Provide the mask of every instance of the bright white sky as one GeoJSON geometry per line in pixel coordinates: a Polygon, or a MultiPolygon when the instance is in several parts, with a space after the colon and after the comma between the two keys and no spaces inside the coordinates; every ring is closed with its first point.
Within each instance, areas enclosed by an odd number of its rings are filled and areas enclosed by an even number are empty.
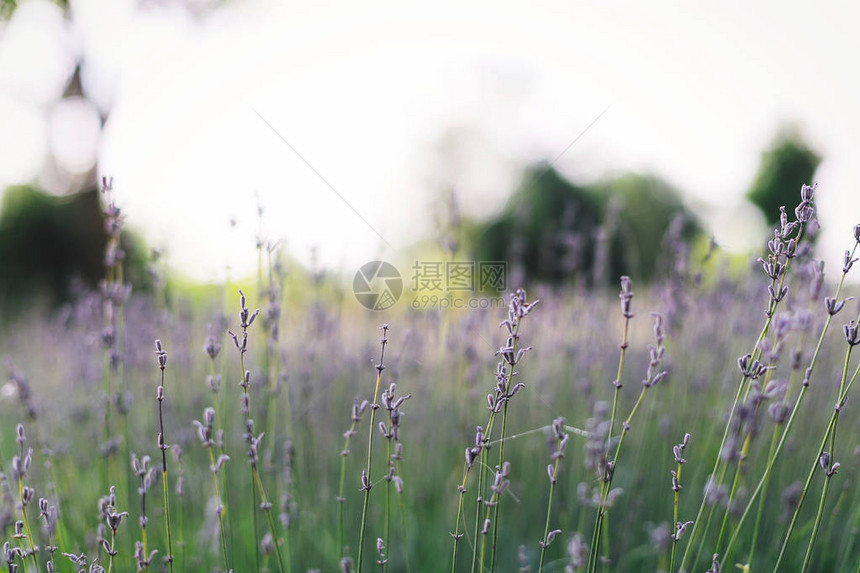
{"type": "Polygon", "coordinates": [[[33,180],[52,185],[43,168],[49,149],[60,165],[77,170],[98,156],[100,172],[114,176],[116,197],[133,227],[144,231],[152,245],[166,247],[171,264],[200,279],[219,279],[229,264],[237,274],[256,267],[257,202],[264,207],[265,236],[282,240],[291,254],[306,262],[314,245],[325,265],[349,270],[431,234],[441,191],[453,184],[466,214],[486,215],[502,208],[524,162],[557,157],[604,109],[602,116],[556,163],[567,175],[588,179],[626,170],[654,171],[684,191],[722,242],[742,246],[749,213],[739,200],[751,181],[762,151],[782,123],[793,122],[825,159],[818,173],[820,217],[826,231],[823,254],[833,269],[860,218],[860,85],[856,76],[858,9],[845,2],[681,2],[654,1],[434,2],[421,7],[396,3],[333,1],[299,4],[261,0],[235,1],[199,20],[168,3],[124,0],[73,0],[70,27],[53,5],[37,0],[25,3],[0,33],[0,186],[33,180]],[[100,108],[112,112],[100,137],[93,112],[82,102],[55,103],[77,54],[84,56],[84,87],[100,108]],[[258,117],[257,112],[276,128],[313,170],[258,117]]]}

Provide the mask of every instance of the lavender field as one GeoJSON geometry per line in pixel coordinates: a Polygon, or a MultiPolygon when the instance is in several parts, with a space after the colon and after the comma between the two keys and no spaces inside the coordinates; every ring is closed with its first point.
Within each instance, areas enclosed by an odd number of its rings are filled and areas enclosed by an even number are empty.
{"type": "Polygon", "coordinates": [[[814,188],[804,186],[761,251],[761,258],[738,265],[718,249],[701,252],[669,242],[660,275],[648,285],[619,276],[613,290],[533,285],[505,293],[505,308],[417,311],[402,304],[384,312],[365,311],[336,277],[306,276],[260,245],[258,277],[228,284],[181,286],[158,280],[151,292],[137,292],[125,284],[119,240],[122,216],[109,195],[103,196],[108,231],[107,276],[98,291],[84,290],[59,309],[25,308],[0,331],[0,350],[6,370],[0,403],[0,524],[3,534],[3,568],[13,571],[304,571],[387,572],[860,571],[859,421],[851,390],[860,370],[856,268],[860,226],[844,229],[844,267],[823,269],[812,247],[817,226],[814,188]]]}

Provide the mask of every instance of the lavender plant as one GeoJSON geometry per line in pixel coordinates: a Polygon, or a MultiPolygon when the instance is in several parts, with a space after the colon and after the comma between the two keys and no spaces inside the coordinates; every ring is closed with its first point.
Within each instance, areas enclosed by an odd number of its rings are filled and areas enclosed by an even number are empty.
{"type": "Polygon", "coordinates": [[[291,566],[289,546],[289,537],[285,536],[284,540],[287,557],[286,563],[281,553],[273,518],[271,514],[272,504],[269,500],[259,472],[259,450],[264,434],[255,435],[250,396],[251,376],[250,371],[245,369],[245,355],[247,351],[248,329],[254,322],[259,314],[259,309],[251,313],[246,304],[245,294],[239,289],[240,301],[239,324],[242,331],[242,342],[232,331],[228,331],[232,338],[240,356],[240,367],[243,374],[240,384],[243,391],[241,399],[241,411],[244,419],[245,429],[245,439],[248,449],[248,453],[251,475],[252,503],[251,507],[252,521],[254,525],[255,557],[259,559],[259,547],[261,542],[256,524],[256,495],[260,496],[260,503],[259,508],[264,512],[274,547],[279,571],[289,571],[291,566]]]}
{"type": "Polygon", "coordinates": [[[169,447],[166,443],[164,427],[163,404],[165,397],[165,372],[167,361],[167,353],[164,349],[160,339],[156,339],[155,344],[157,361],[161,374],[161,380],[156,393],[158,404],[158,410],[159,430],[157,438],[157,443],[162,459],[162,473],[161,477],[164,513],[165,532],[167,543],[167,554],[165,558],[169,569],[172,573],[174,557],[172,542],[168,479],[168,468],[166,451],[169,447]]]}
{"type": "Polygon", "coordinates": [[[850,392],[859,374],[854,347],[860,340],[854,285],[850,280],[860,239],[860,224],[832,291],[824,298],[822,263],[813,260],[807,237],[815,226],[812,188],[805,188],[793,222],[786,213],[759,264],[766,280],[721,271],[728,257],[711,248],[709,266],[698,268],[699,246],[684,245],[674,223],[666,249],[676,256],[666,284],[637,283],[636,304],[661,309],[642,387],[628,396],[629,363],[643,351],[636,346],[647,326],[632,319],[633,282],[621,279],[621,320],[607,322],[620,298],[602,291],[540,291],[542,310],[527,341],[542,353],[528,368],[529,393],[517,374],[526,349],[520,337],[522,320],[532,305],[520,290],[508,304],[501,348],[494,358],[481,350],[497,310],[477,309],[431,313],[394,308],[387,317],[404,333],[395,356],[382,344],[372,397],[356,375],[370,345],[363,336],[374,316],[358,313],[325,274],[280,273],[272,260],[258,296],[265,301],[265,337],[248,344],[254,317],[240,293],[238,362],[220,361],[221,295],[203,287],[191,297],[180,287],[116,298],[111,289],[80,293],[73,303],[50,316],[35,312],[0,335],[0,352],[25,366],[32,382],[8,361],[8,377],[0,382],[0,452],[0,495],[1,567],[9,572],[192,571],[337,570],[402,570],[639,571],[818,570],[859,571],[860,549],[853,526],[860,524],[859,454],[851,455],[850,392]],[[157,333],[171,342],[170,373],[164,343],[155,347],[161,373],[158,410],[132,406],[151,390],[151,355],[145,350],[157,333]],[[496,371],[481,427],[470,426],[482,371],[496,371]],[[367,447],[361,491],[350,490],[350,448],[367,447]],[[438,461],[474,429],[474,442],[465,449],[462,470],[438,461]],[[570,463],[570,437],[585,442],[586,465],[570,463]],[[346,434],[340,434],[341,406],[357,395],[346,434]],[[151,509],[151,489],[160,478],[164,508],[151,509]],[[160,464],[130,452],[154,454],[147,443],[157,433],[160,464]],[[171,385],[170,402],[164,402],[166,377],[208,382],[171,385]],[[444,491],[455,479],[458,489],[457,516],[444,491]],[[115,489],[99,513],[94,502],[107,491],[106,476],[115,489]],[[673,382],[654,394],[649,390],[671,369],[673,382]],[[550,463],[533,463],[548,436],[550,463]],[[403,432],[409,432],[408,453],[420,463],[403,463],[403,432]],[[687,432],[696,436],[694,449],[673,440],[687,432]],[[808,464],[799,477],[786,452],[808,464]],[[725,367],[727,356],[739,356],[739,372],[725,367]],[[234,461],[240,451],[248,456],[250,472],[234,461]],[[289,329],[276,331],[282,313],[290,316],[289,329]],[[443,532],[453,518],[454,547],[443,532]],[[104,400],[104,374],[110,374],[110,398],[104,400]],[[831,323],[846,314],[839,334],[831,323]],[[672,483],[671,524],[666,493],[672,483]],[[128,467],[116,465],[127,450],[128,467]],[[26,440],[15,424],[26,423],[26,440]],[[123,527],[126,516],[139,526],[123,527]]]}
{"type": "Polygon", "coordinates": [[[385,349],[388,341],[388,334],[389,326],[386,322],[381,328],[383,333],[380,340],[381,346],[379,363],[375,366],[377,373],[373,399],[369,404],[371,411],[366,465],[361,474],[361,489],[364,493],[362,511],[357,562],[357,572],[361,572],[362,568],[368,513],[370,491],[373,486],[371,471],[372,471],[373,439],[375,432],[375,412],[380,407],[377,403],[384,364],[385,349]]]}
{"type": "MultiPolygon", "coordinates": [[[[513,368],[529,348],[519,348],[519,330],[522,318],[528,315],[539,300],[528,303],[525,291],[520,289],[511,298],[508,310],[508,318],[500,324],[508,331],[507,344],[495,354],[504,357],[496,366],[496,383],[492,392],[487,397],[489,414],[486,426],[478,426],[476,430],[475,446],[465,448],[465,462],[462,481],[458,486],[458,506],[454,532],[450,534],[454,541],[451,569],[453,573],[456,569],[458,543],[463,535],[460,531],[461,520],[463,516],[464,498],[467,491],[466,487],[472,468],[482,452],[489,449],[493,427],[497,414],[501,411],[506,412],[506,404],[518,391],[524,387],[523,383],[512,384],[513,378],[516,374],[513,368]]],[[[480,511],[483,504],[484,474],[485,464],[480,459],[475,514],[475,530],[472,560],[472,571],[476,567],[478,553],[478,538],[480,511]]],[[[504,452],[505,422],[503,421],[502,439],[500,443],[500,463],[497,473],[504,467],[504,452]]],[[[483,520],[484,540],[489,532],[489,515],[483,520]]]]}
{"type": "Polygon", "coordinates": [[[564,418],[558,418],[553,421],[551,428],[555,448],[551,455],[551,462],[547,467],[547,471],[550,482],[550,488],[547,506],[547,513],[543,537],[540,542],[541,549],[538,573],[542,573],[544,565],[546,550],[555,538],[563,531],[559,529],[554,529],[550,532],[550,521],[552,508],[552,504],[558,480],[558,473],[560,468],[560,464],[569,439],[569,434],[564,432],[564,418]]]}
{"type": "Polygon", "coordinates": [[[620,453],[625,439],[631,428],[631,424],[646,394],[647,390],[655,386],[667,376],[667,371],[660,369],[665,351],[664,342],[663,317],[658,313],[653,313],[656,345],[649,346],[649,354],[650,358],[645,377],[642,381],[642,389],[628,416],[622,424],[622,430],[619,436],[612,460],[608,461],[599,469],[601,485],[600,501],[597,506],[597,511],[588,562],[590,571],[597,571],[598,567],[601,538],[604,532],[603,525],[608,508],[608,498],[612,489],[612,483],[620,453]]]}

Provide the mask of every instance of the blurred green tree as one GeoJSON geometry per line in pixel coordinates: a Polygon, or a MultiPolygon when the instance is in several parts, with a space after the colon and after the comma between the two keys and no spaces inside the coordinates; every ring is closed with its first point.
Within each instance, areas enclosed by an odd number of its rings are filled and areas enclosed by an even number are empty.
{"type": "MultiPolygon", "coordinates": [[[[29,186],[9,187],[4,193],[0,214],[0,306],[5,314],[14,314],[15,308],[37,297],[50,304],[62,302],[69,297],[71,284],[76,280],[93,289],[105,275],[105,249],[107,242],[103,213],[98,190],[92,189],[59,198],[29,186]]],[[[126,279],[138,288],[147,286],[146,251],[139,239],[124,231],[120,242],[125,255],[126,279]]]]}
{"type": "Polygon", "coordinates": [[[803,184],[812,184],[814,175],[821,159],[803,140],[799,134],[790,130],[785,130],[774,139],[769,149],[763,152],[760,165],[753,184],[745,196],[761,210],[769,226],[775,225],[779,220],[779,207],[785,206],[791,211],[796,204],[798,191],[803,184]]]}
{"type": "Polygon", "coordinates": [[[478,260],[487,261],[507,261],[512,265],[520,265],[527,278],[558,284],[575,269],[592,266],[596,231],[603,217],[604,205],[598,198],[563,178],[552,167],[537,165],[527,169],[520,187],[512,197],[500,215],[474,228],[470,242],[478,260]]]}
{"type": "Polygon", "coordinates": [[[653,280],[661,269],[664,255],[668,256],[663,243],[669,229],[675,219],[680,218],[682,239],[689,242],[702,232],[696,219],[683,203],[680,192],[659,177],[649,174],[628,173],[617,177],[599,181],[589,186],[590,191],[606,199],[615,210],[608,230],[612,235],[609,282],[614,284],[619,276],[625,274],[641,280],[653,280]]]}
{"type": "Polygon", "coordinates": [[[694,217],[685,207],[676,190],[656,176],[629,174],[584,186],[568,181],[550,166],[536,165],[526,169],[521,185],[498,216],[471,227],[469,242],[477,261],[508,261],[511,266],[522,271],[525,280],[560,284],[573,277],[595,287],[610,284],[624,273],[641,280],[653,279],[661,254],[662,240],[672,221],[679,215],[685,220],[683,237],[692,238],[700,229],[694,217]]]}

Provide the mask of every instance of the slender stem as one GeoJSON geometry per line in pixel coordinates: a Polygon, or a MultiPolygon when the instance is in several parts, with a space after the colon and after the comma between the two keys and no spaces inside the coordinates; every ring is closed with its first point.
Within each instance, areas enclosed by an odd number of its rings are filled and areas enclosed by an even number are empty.
{"type": "MultiPolygon", "coordinates": [[[[249,391],[250,381],[245,368],[244,355],[247,349],[246,347],[239,348],[240,360],[240,367],[242,378],[241,386],[243,389],[243,412],[245,419],[246,432],[245,435],[249,448],[251,447],[254,439],[252,427],[250,392],[249,391]]],[[[255,469],[253,463],[249,467],[251,498],[251,503],[250,507],[252,528],[254,533],[254,553],[256,570],[260,572],[260,559],[259,548],[260,542],[258,525],[257,520],[257,489],[255,477],[255,469]]],[[[246,345],[248,324],[243,321],[242,325],[243,333],[243,346],[246,345]]],[[[243,308],[243,314],[247,309],[243,308]]]]}
{"type": "MultiPolygon", "coordinates": [[[[673,520],[670,527],[675,528],[676,524],[679,523],[678,516],[678,509],[679,489],[674,491],[673,510],[673,520]]],[[[670,559],[669,573],[674,573],[674,566],[676,555],[676,551],[678,540],[675,534],[673,534],[672,541],[672,545],[670,559]]],[[[676,474],[676,478],[680,484],[682,469],[682,464],[678,462],[676,474]]]]}
{"type": "MultiPolygon", "coordinates": [[[[720,477],[716,480],[712,480],[705,491],[689,535],[689,540],[681,561],[680,569],[684,570],[699,529],[703,514],[707,505],[707,501],[712,489],[717,487],[721,484],[725,471],[725,466],[721,464],[722,460],[721,454],[728,438],[729,432],[748,378],[743,374],[738,385],[735,397],[729,412],[729,417],[726,423],[710,476],[715,476],[720,471],[720,477]]],[[[771,321],[769,316],[754,345],[754,355],[758,353],[761,342],[768,332],[771,321]]],[[[705,541],[705,537],[709,528],[713,511],[710,511],[702,536],[701,543],[694,562],[698,562],[702,547],[705,541]]]]}
{"type": "Polygon", "coordinates": [[[550,488],[547,506],[547,511],[543,539],[541,543],[541,550],[538,573],[542,573],[544,564],[546,550],[548,546],[548,541],[552,504],[557,482],[557,477],[564,447],[561,440],[559,440],[556,447],[555,458],[552,468],[553,473],[550,482],[550,488]]]}
{"type": "MultiPolygon", "coordinates": [[[[141,475],[141,484],[140,488],[141,494],[141,516],[140,520],[141,534],[141,541],[143,549],[143,554],[145,560],[148,555],[148,545],[146,525],[147,518],[146,517],[146,500],[145,477],[141,475]]],[[[145,561],[144,568],[145,572],[149,570],[149,563],[145,561]]]]}
{"type": "Polygon", "coordinates": [[[748,455],[752,439],[751,433],[747,433],[741,451],[731,488],[729,494],[727,506],[723,515],[723,518],[714,552],[719,553],[726,530],[730,513],[729,509],[734,500],[740,485],[742,471],[742,467],[748,455]]]}
{"type": "MultiPolygon", "coordinates": [[[[285,573],[284,561],[281,554],[280,545],[278,542],[274,521],[271,514],[271,505],[266,494],[263,484],[256,466],[256,464],[252,464],[252,470],[256,486],[259,492],[263,509],[266,516],[270,533],[272,536],[280,572],[285,573]]],[[[288,554],[289,556],[289,538],[285,534],[284,538],[288,554]]],[[[290,571],[290,560],[286,561],[286,572],[290,571]]]]}
{"type": "MultiPolygon", "coordinates": [[[[496,502],[493,508],[493,530],[491,550],[490,573],[494,572],[495,568],[497,543],[498,526],[499,522],[499,507],[501,500],[501,496],[497,496],[496,502]]],[[[502,423],[501,438],[499,450],[499,467],[501,468],[505,460],[504,455],[505,444],[506,436],[508,403],[506,400],[503,407],[502,423]]]]}
{"type": "Polygon", "coordinates": [[[472,561],[470,573],[475,573],[478,562],[478,539],[481,529],[481,519],[480,521],[481,509],[484,502],[483,495],[486,483],[486,472],[487,468],[482,459],[480,459],[476,462],[479,463],[479,470],[477,482],[477,490],[475,512],[473,542],[472,561]]]}
{"type": "Polygon", "coordinates": [[[213,470],[213,479],[216,498],[218,506],[216,510],[218,518],[219,534],[225,570],[225,572],[229,572],[230,570],[224,524],[223,521],[223,502],[221,493],[219,473],[214,471],[216,467],[216,462],[213,450],[210,445],[207,449],[209,456],[211,466],[213,470]]]}
{"type": "Polygon", "coordinates": [[[850,357],[853,347],[849,345],[843,368],[843,374],[840,389],[835,408],[816,455],[801,491],[800,496],[784,538],[776,564],[774,568],[774,573],[778,571],[784,556],[807,492],[810,486],[815,472],[819,465],[821,455],[825,449],[828,440],[835,436],[836,426],[838,422],[840,405],[847,396],[847,394],[860,372],[860,364],[849,381],[846,385],[850,357]]]}
{"type": "MultiPolygon", "coordinates": [[[[504,453],[506,436],[508,404],[508,398],[511,391],[511,382],[515,373],[514,369],[517,364],[517,359],[511,359],[504,383],[504,392],[496,392],[496,400],[503,400],[502,411],[502,422],[501,435],[499,441],[499,457],[498,468],[502,469],[504,462],[504,453]]],[[[494,572],[496,553],[496,547],[498,528],[498,510],[501,498],[498,492],[494,492],[487,508],[485,521],[490,518],[491,511],[493,513],[492,524],[493,529],[491,551],[490,573],[494,572]]],[[[510,337],[512,342],[510,352],[512,356],[516,356],[519,348],[519,331],[520,323],[518,319],[512,329],[510,337]]],[[[480,571],[484,572],[485,549],[487,534],[485,533],[482,537],[480,556],[480,571]]],[[[491,436],[492,427],[488,427],[485,437],[491,436]]],[[[476,520],[476,530],[479,525],[476,520]]],[[[483,485],[480,492],[484,492],[483,485]]]]}
{"type": "MultiPolygon", "coordinates": [[[[102,488],[106,488],[111,481],[110,476],[110,447],[108,447],[111,435],[110,426],[112,395],[112,383],[111,385],[112,370],[110,354],[110,349],[106,348],[104,353],[103,370],[103,378],[105,398],[105,406],[103,436],[103,442],[105,446],[105,453],[102,457],[103,462],[102,466],[103,478],[102,488]]],[[[110,301],[105,304],[110,306],[110,301]]]]}
{"type": "Polygon", "coordinates": [[[160,393],[158,402],[159,424],[160,429],[158,446],[161,451],[162,459],[162,472],[163,500],[168,551],[167,559],[169,571],[173,573],[173,563],[174,559],[172,547],[171,524],[169,504],[168,469],[166,452],[167,448],[164,430],[163,411],[163,390],[165,382],[164,366],[161,366],[161,383],[162,393],[160,393]]]}
{"type": "Polygon", "coordinates": [[[350,428],[344,435],[344,446],[340,453],[341,457],[339,486],[338,493],[336,500],[338,505],[338,551],[341,557],[345,557],[344,530],[344,524],[345,516],[344,505],[346,501],[345,494],[345,486],[347,459],[349,451],[350,438],[355,432],[359,419],[358,405],[354,405],[354,414],[350,428]]]}
{"type": "MultiPolygon", "coordinates": [[[[720,446],[715,457],[714,466],[710,476],[716,475],[721,465],[722,459],[721,454],[727,438],[739,401],[748,378],[745,374],[741,380],[723,434],[720,446]]],[[[721,472],[721,478],[716,482],[712,482],[709,488],[705,492],[690,533],[690,539],[682,559],[680,568],[684,570],[694,541],[698,532],[701,520],[711,488],[720,486],[725,472],[721,472]]],[[[772,320],[779,303],[771,297],[768,302],[767,319],[763,328],[759,335],[753,348],[752,358],[757,359],[761,354],[760,344],[769,331],[772,320]]],[[[775,289],[778,293],[783,289],[793,258],[787,258],[785,264],[779,284],[775,289]]],[[[709,515],[705,529],[702,533],[702,539],[695,560],[698,561],[711,520],[709,515]]],[[[803,224],[800,224],[794,243],[800,244],[805,229],[803,224]]],[[[775,280],[772,279],[772,286],[775,286],[775,280]]],[[[741,527],[739,522],[736,532],[741,527]]]]}
{"type": "MultiPolygon", "coordinates": [[[[770,479],[763,481],[756,518],[754,525],[751,543],[746,565],[752,566],[757,547],[761,524],[763,518],[770,479]]],[[[779,432],[780,424],[773,425],[773,430],[766,465],[772,464],[779,441],[779,432]]],[[[795,366],[792,370],[787,386],[786,390],[782,398],[782,406],[785,407],[788,403],[790,390],[799,371],[799,366],[795,366]]],[[[804,331],[800,336],[797,347],[802,348],[805,342],[806,334],[804,331]]]]}
{"type": "Polygon", "coordinates": [[[403,499],[402,490],[398,494],[398,499],[400,511],[401,526],[404,544],[404,554],[406,562],[406,567],[407,573],[411,573],[411,561],[409,555],[409,538],[406,520],[406,507],[403,499]]]}
{"type": "Polygon", "coordinates": [[[807,548],[801,570],[801,573],[804,573],[808,570],[814,545],[822,519],[825,503],[829,488],[832,476],[826,475],[823,486],[818,508],[816,515],[812,532],[807,548]]]}
{"type": "MultiPolygon", "coordinates": [[[[22,512],[22,516],[25,528],[26,535],[30,546],[30,551],[37,573],[39,569],[34,541],[26,509],[26,505],[24,503],[24,492],[23,477],[19,477],[18,481],[19,483],[19,494],[22,512]]],[[[22,454],[20,459],[24,460],[23,451],[23,444],[21,447],[22,454]]]]}
{"type": "MultiPolygon", "coordinates": [[[[390,526],[391,484],[390,473],[386,473],[386,480],[385,505],[384,536],[384,546],[388,552],[389,559],[387,559],[381,565],[381,569],[384,571],[388,570],[391,553],[390,536],[390,526]]],[[[392,447],[391,447],[393,436],[388,436],[387,441],[387,459],[389,464],[391,464],[392,447]]],[[[392,418],[391,414],[392,410],[389,410],[389,432],[392,427],[392,418]]]]}
{"type": "MultiPolygon", "coordinates": [[[[803,384],[785,426],[773,455],[768,461],[763,474],[749,499],[745,508],[736,526],[725,552],[724,557],[729,554],[739,534],[741,528],[753,504],[769,479],[778,458],[786,442],[806,393],[811,376],[817,363],[824,340],[831,324],[833,315],[828,314],[820,334],[814,351],[807,368],[803,384]]],[[[834,300],[839,298],[847,273],[843,272],[837,285],[834,295],[834,300]]],[[[852,259],[858,247],[856,243],[851,255],[852,259]]],[[[805,490],[801,495],[805,495],[805,490]]]]}
{"type": "Polygon", "coordinates": [[[114,553],[115,551],[114,546],[115,548],[115,535],[116,531],[111,528],[111,541],[109,555],[109,565],[106,573],[112,573],[114,553]]]}
{"type": "Polygon", "coordinates": [[[595,522],[595,527],[591,547],[589,554],[589,570],[593,572],[597,571],[598,564],[600,560],[597,556],[599,552],[602,534],[602,527],[607,510],[606,505],[614,474],[614,469],[617,465],[617,463],[625,438],[629,431],[630,424],[634,417],[649,387],[643,387],[636,402],[626,420],[624,421],[616,450],[613,459],[613,470],[603,482],[603,491],[595,522]]]}
{"type": "Polygon", "coordinates": [[[625,361],[626,350],[629,346],[628,336],[630,319],[632,315],[628,314],[625,317],[622,341],[620,345],[620,350],[619,359],[616,376],[614,383],[613,403],[608,434],[607,440],[607,444],[610,442],[613,435],[617,412],[618,401],[620,390],[622,386],[621,382],[621,378],[625,361]]]}
{"type": "MultiPolygon", "coordinates": [[[[622,385],[621,381],[627,348],[629,347],[629,323],[633,315],[630,311],[630,303],[634,294],[629,291],[629,280],[622,276],[622,290],[621,294],[622,304],[622,311],[625,319],[622,340],[620,347],[618,366],[614,383],[613,403],[606,443],[607,453],[612,442],[620,391],[622,385]]],[[[601,535],[600,528],[604,511],[603,505],[608,495],[609,488],[606,481],[601,481],[601,507],[599,507],[591,540],[588,562],[588,571],[596,570],[596,561],[597,549],[601,535]]],[[[622,430],[622,439],[625,430],[622,430]]]]}
{"type": "MultiPolygon", "coordinates": [[[[759,497],[759,503],[751,541],[749,554],[747,560],[747,564],[751,566],[754,558],[757,547],[760,530],[760,525],[763,518],[765,505],[767,496],[767,492],[770,480],[763,481],[761,493],[759,497]]],[[[773,458],[777,447],[779,434],[778,432],[779,426],[774,426],[774,428],[767,460],[770,462],[773,458]]]]}
{"type": "MultiPolygon", "coordinates": [[[[452,535],[453,539],[452,562],[451,569],[452,573],[456,571],[457,552],[461,536],[460,527],[463,511],[464,497],[466,493],[466,487],[472,468],[471,464],[464,464],[463,477],[461,482],[458,486],[458,502],[457,517],[455,523],[455,530],[452,535]]],[[[484,433],[484,442],[475,445],[479,448],[478,457],[480,452],[501,441],[496,442],[490,440],[496,415],[496,408],[492,407],[490,411],[484,433]]],[[[479,523],[480,507],[483,489],[484,465],[478,458],[474,463],[479,463],[479,472],[475,529],[476,535],[479,529],[479,523]]],[[[477,548],[477,536],[473,548],[472,571],[474,573],[477,548]]],[[[513,370],[512,369],[506,374],[505,389],[509,388],[513,370]]],[[[515,327],[518,334],[519,321],[515,327]]]]}
{"type": "MultiPolygon", "coordinates": [[[[213,390],[213,401],[217,403],[217,411],[224,414],[215,419],[220,421],[220,428],[216,428],[216,432],[221,431],[224,437],[230,435],[229,430],[229,417],[225,404],[226,389],[222,389],[220,383],[213,390]]],[[[219,472],[219,484],[222,485],[221,492],[222,503],[225,511],[231,506],[230,501],[229,472],[225,472],[222,479],[219,472]]],[[[215,363],[216,357],[211,357],[209,362],[210,366],[210,374],[214,382],[218,376],[215,363]]],[[[224,532],[228,538],[229,554],[234,554],[233,539],[233,532],[231,528],[230,530],[224,532]]],[[[220,449],[222,454],[226,455],[226,439],[222,441],[220,449]]],[[[225,571],[230,572],[229,567],[225,571]]]]}
{"type": "Polygon", "coordinates": [[[372,484],[371,470],[372,462],[373,438],[376,430],[375,425],[375,414],[378,407],[377,402],[381,380],[381,374],[384,368],[384,354],[387,341],[387,333],[388,327],[384,324],[383,329],[382,345],[379,364],[377,366],[377,375],[373,399],[371,403],[371,415],[368,439],[368,449],[365,473],[367,483],[363,484],[364,492],[364,497],[359,538],[357,573],[361,573],[364,550],[369,502],[369,495],[372,484]]]}

